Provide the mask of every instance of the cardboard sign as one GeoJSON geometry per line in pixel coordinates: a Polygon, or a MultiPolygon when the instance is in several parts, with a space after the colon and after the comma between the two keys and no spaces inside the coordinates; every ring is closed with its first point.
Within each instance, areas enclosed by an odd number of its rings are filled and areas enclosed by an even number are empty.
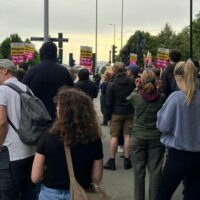
{"type": "Polygon", "coordinates": [[[137,54],[131,53],[130,56],[130,64],[136,64],[137,62],[137,54]]]}
{"type": "Polygon", "coordinates": [[[164,68],[168,65],[169,59],[169,49],[162,48],[158,48],[157,59],[156,66],[159,68],[164,68]]]}
{"type": "Polygon", "coordinates": [[[30,43],[12,43],[10,44],[11,46],[11,58],[12,62],[16,65],[21,63],[22,62],[32,60],[34,59],[34,55],[35,49],[34,45],[30,43]]]}
{"type": "Polygon", "coordinates": [[[81,67],[84,67],[88,69],[91,74],[92,70],[92,47],[85,46],[81,46],[80,49],[80,63],[81,67]]]}

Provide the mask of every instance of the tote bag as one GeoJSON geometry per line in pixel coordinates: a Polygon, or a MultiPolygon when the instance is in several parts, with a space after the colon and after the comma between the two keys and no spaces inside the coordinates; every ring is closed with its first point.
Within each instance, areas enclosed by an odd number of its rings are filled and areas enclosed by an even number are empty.
{"type": "Polygon", "coordinates": [[[74,175],[73,165],[72,164],[71,151],[69,147],[64,143],[65,148],[65,152],[67,163],[70,179],[70,199],[73,200],[109,200],[108,196],[105,193],[102,189],[98,186],[93,185],[93,188],[91,192],[84,191],[86,190],[79,184],[74,175]]]}

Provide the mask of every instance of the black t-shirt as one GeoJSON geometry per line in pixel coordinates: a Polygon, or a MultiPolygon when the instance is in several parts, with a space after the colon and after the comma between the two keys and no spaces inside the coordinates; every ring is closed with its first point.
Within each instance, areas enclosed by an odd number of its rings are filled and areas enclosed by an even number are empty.
{"type": "MultiPolygon", "coordinates": [[[[37,153],[41,154],[45,156],[45,169],[43,183],[46,187],[63,190],[69,190],[69,186],[70,184],[65,154],[63,142],[61,140],[58,134],[46,133],[40,140],[37,149],[37,153]]],[[[93,161],[98,160],[103,158],[103,152],[101,138],[91,143],[86,145],[80,144],[74,145],[71,149],[72,159],[74,170],[75,176],[83,188],[88,189],[90,186],[92,173],[93,161]]]]}

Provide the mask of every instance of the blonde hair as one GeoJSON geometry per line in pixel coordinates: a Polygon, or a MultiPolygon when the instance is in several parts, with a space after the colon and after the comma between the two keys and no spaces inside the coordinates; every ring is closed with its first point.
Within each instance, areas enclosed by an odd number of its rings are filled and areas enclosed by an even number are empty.
{"type": "Polygon", "coordinates": [[[185,89],[184,91],[186,95],[186,97],[185,102],[189,105],[190,105],[194,96],[196,85],[196,69],[194,63],[189,59],[185,62],[182,61],[177,63],[175,67],[174,74],[175,76],[178,75],[182,77],[185,85],[185,89]]]}
{"type": "Polygon", "coordinates": [[[116,62],[115,64],[114,62],[113,68],[113,72],[116,73],[125,71],[125,67],[124,63],[120,62],[116,62]]]}
{"type": "Polygon", "coordinates": [[[147,69],[143,71],[141,75],[141,85],[144,90],[148,93],[150,93],[155,90],[156,78],[156,77],[153,71],[149,69],[147,69]]]}

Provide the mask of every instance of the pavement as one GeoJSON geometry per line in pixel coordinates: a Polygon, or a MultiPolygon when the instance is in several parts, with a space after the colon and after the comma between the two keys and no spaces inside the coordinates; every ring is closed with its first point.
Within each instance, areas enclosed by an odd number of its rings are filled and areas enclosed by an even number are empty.
{"type": "MultiPolygon", "coordinates": [[[[133,195],[133,190],[134,186],[133,181],[133,169],[125,170],[124,171],[123,164],[123,158],[119,158],[122,153],[117,153],[116,158],[116,171],[104,170],[104,172],[102,182],[102,187],[105,191],[111,198],[113,200],[134,200],[133,195]]],[[[109,127],[107,126],[101,126],[102,131],[103,135],[102,137],[104,156],[104,164],[108,159],[108,151],[110,135],[109,134],[109,127]]],[[[173,195],[172,200],[181,200],[183,199],[182,194],[182,184],[180,184],[180,185],[173,195]]],[[[99,98],[98,98],[94,100],[94,103],[95,107],[100,123],[102,120],[102,115],[100,111],[100,109],[99,98]]],[[[149,200],[148,195],[149,176],[147,171],[145,183],[146,185],[145,190],[146,200],[149,200]]]]}

